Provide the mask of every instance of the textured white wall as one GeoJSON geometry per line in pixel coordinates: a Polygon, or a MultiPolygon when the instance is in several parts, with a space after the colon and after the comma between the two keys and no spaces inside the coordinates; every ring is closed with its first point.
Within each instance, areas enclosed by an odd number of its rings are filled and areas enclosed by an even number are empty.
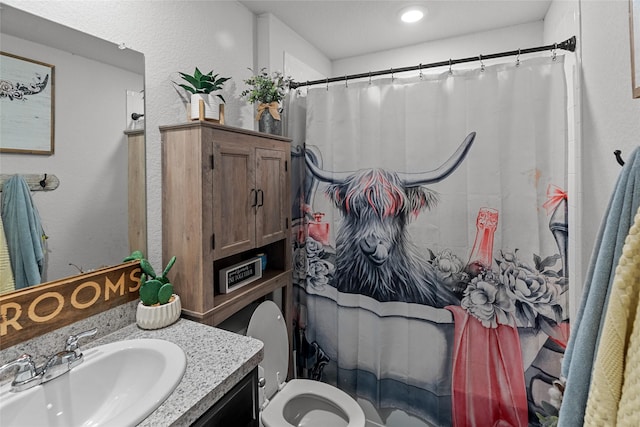
{"type": "MultiPolygon", "coordinates": [[[[542,20],[535,22],[452,38],[446,39],[390,50],[334,61],[332,75],[337,76],[416,65],[442,61],[451,58],[463,58],[541,45],[542,40],[543,26],[542,20]]],[[[479,63],[458,64],[453,68],[466,68],[479,67],[479,63]]],[[[491,61],[485,61],[486,65],[490,65],[491,61]]],[[[437,71],[442,73],[442,68],[437,71]]]]}
{"type": "Polygon", "coordinates": [[[186,122],[186,111],[179,93],[171,82],[176,80],[178,71],[192,71],[196,65],[208,71],[212,69],[224,76],[230,76],[234,79],[226,84],[223,94],[226,100],[225,119],[228,125],[253,129],[253,108],[238,97],[244,86],[242,80],[251,74],[247,68],[254,66],[254,15],[245,7],[233,1],[31,1],[7,0],[10,5],[115,43],[122,43],[145,54],[145,95],[148,225],[148,248],[150,261],[155,265],[161,265],[162,224],[161,219],[161,155],[159,126],[186,122]]]}
{"type": "Polygon", "coordinates": [[[622,150],[623,156],[628,155],[640,144],[640,99],[631,99],[630,43],[627,0],[580,0],[581,23],[582,97],[582,153],[581,162],[582,176],[580,182],[582,190],[582,204],[577,208],[581,210],[582,222],[581,236],[583,240],[582,261],[585,271],[589,264],[594,242],[620,170],[612,153],[617,149],[622,150]]]}
{"type": "MultiPolygon", "coordinates": [[[[258,17],[257,27],[259,36],[257,40],[258,59],[259,67],[266,67],[273,71],[277,70],[282,71],[285,69],[284,58],[285,52],[291,54],[295,54],[296,58],[321,74],[327,76],[331,74],[332,62],[316,48],[271,14],[263,14],[258,17]]],[[[304,78],[299,76],[293,76],[299,79],[304,78]]]]}

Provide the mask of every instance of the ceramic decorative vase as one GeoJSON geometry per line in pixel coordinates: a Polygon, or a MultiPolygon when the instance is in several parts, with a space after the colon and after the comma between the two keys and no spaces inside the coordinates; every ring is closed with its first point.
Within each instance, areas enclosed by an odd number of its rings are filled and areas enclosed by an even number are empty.
{"type": "Polygon", "coordinates": [[[191,94],[190,115],[191,120],[220,120],[220,115],[219,113],[221,100],[216,95],[210,94],[197,94],[191,94]],[[202,100],[202,108],[200,102],[202,100]]]}
{"type": "Polygon", "coordinates": [[[140,328],[149,330],[162,328],[168,326],[177,321],[181,313],[181,304],[180,297],[173,293],[173,301],[166,304],[155,306],[146,306],[139,302],[137,307],[136,316],[136,323],[140,328]]]}

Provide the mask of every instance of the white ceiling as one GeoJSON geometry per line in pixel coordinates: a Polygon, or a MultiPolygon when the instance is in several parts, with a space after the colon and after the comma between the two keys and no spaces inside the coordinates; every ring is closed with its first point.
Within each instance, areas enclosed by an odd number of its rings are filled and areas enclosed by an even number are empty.
{"type": "Polygon", "coordinates": [[[239,0],[255,14],[271,13],[319,50],[331,60],[339,59],[441,39],[520,24],[543,20],[552,0],[424,0],[416,1],[394,0],[294,0],[283,1],[259,0],[239,0]],[[421,5],[427,9],[427,17],[420,22],[412,25],[402,24],[398,17],[399,11],[410,5],[421,5]]]}

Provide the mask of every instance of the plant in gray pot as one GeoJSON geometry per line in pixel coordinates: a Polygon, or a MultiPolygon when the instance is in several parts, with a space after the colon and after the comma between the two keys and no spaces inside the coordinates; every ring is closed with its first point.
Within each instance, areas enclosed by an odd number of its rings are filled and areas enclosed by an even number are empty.
{"type": "Polygon", "coordinates": [[[245,98],[251,103],[257,103],[257,112],[256,119],[259,124],[259,131],[277,135],[282,135],[281,116],[282,111],[281,102],[285,96],[292,80],[291,77],[285,77],[280,71],[275,71],[269,74],[265,67],[258,73],[243,81],[250,87],[241,92],[241,96],[245,98]]]}
{"type": "Polygon", "coordinates": [[[226,102],[222,95],[214,92],[221,91],[225,82],[231,79],[230,77],[219,77],[219,74],[213,74],[213,70],[208,73],[204,74],[196,67],[194,73],[190,74],[179,72],[180,77],[188,84],[180,83],[175,83],[190,93],[190,109],[189,118],[192,120],[211,120],[223,122],[223,103],[226,102]]]}

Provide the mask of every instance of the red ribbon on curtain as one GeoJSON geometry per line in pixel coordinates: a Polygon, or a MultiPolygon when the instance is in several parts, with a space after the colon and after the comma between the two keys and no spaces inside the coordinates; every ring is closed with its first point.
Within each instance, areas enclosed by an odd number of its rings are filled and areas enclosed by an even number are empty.
{"type": "Polygon", "coordinates": [[[560,188],[550,183],[547,188],[547,201],[542,205],[546,210],[548,215],[552,213],[562,201],[568,199],[567,193],[560,188]]]}
{"type": "Polygon", "coordinates": [[[528,427],[528,408],[521,348],[517,328],[506,325],[500,325],[496,328],[485,328],[478,319],[468,314],[461,306],[449,306],[445,307],[454,314],[454,337],[452,380],[452,419],[454,427],[528,427]]]}

